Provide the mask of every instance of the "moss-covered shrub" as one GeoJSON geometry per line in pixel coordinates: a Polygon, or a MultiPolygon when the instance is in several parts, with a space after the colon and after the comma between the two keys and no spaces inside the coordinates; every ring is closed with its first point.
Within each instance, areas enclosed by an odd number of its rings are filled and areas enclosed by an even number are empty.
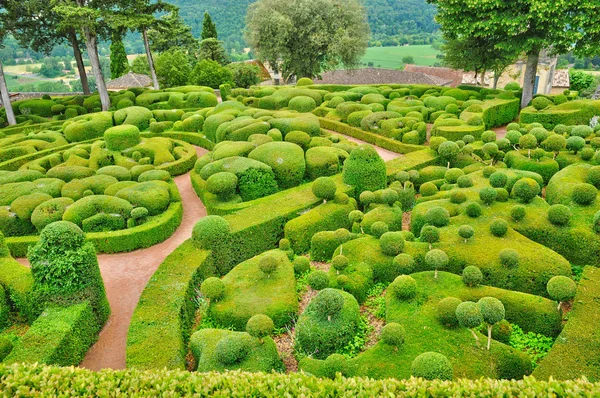
{"type": "Polygon", "coordinates": [[[465,285],[470,287],[474,287],[480,285],[483,280],[483,274],[480,269],[476,266],[470,265],[465,268],[462,273],[462,279],[465,285]]]}
{"type": "Polygon", "coordinates": [[[429,380],[452,380],[453,376],[453,368],[446,356],[436,352],[427,352],[422,354],[421,354],[414,359],[411,366],[411,375],[415,377],[420,377],[429,380]]]}
{"type": "Polygon", "coordinates": [[[451,328],[458,326],[458,320],[456,316],[456,308],[463,302],[459,298],[453,297],[447,297],[440,300],[436,307],[436,315],[438,320],[443,326],[451,328]]]}
{"type": "Polygon", "coordinates": [[[121,151],[136,146],[141,142],[140,131],[136,126],[130,125],[121,125],[119,126],[111,127],[104,132],[104,140],[105,140],[107,149],[114,151],[121,151]]]}
{"type": "Polygon", "coordinates": [[[343,169],[343,181],[347,184],[355,187],[355,194],[357,197],[364,191],[377,191],[375,190],[386,188],[387,184],[386,166],[383,160],[372,146],[364,144],[358,146],[350,153],[350,157],[345,161],[343,169]]]}
{"type": "Polygon", "coordinates": [[[223,217],[212,215],[200,219],[194,226],[192,233],[192,238],[197,246],[203,249],[209,250],[218,243],[228,238],[230,230],[229,223],[223,217]]]}
{"type": "Polygon", "coordinates": [[[571,216],[571,210],[566,206],[561,204],[551,205],[548,211],[548,220],[553,224],[561,226],[569,223],[571,216]]]}
{"type": "Polygon", "coordinates": [[[389,286],[390,291],[397,299],[402,300],[407,300],[411,299],[416,296],[417,288],[417,284],[414,278],[410,276],[406,275],[400,275],[394,279],[394,280],[389,286]]]}
{"type": "Polygon", "coordinates": [[[562,303],[568,301],[572,300],[575,296],[577,290],[577,286],[575,282],[570,278],[565,276],[555,276],[549,280],[547,286],[547,291],[551,298],[562,303]]]}

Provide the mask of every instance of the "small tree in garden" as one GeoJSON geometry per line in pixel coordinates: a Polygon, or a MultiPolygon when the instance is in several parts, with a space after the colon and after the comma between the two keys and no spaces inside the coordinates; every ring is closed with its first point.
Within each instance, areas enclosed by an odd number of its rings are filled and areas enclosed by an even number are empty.
{"type": "Polygon", "coordinates": [[[471,265],[466,267],[465,268],[462,273],[462,280],[466,286],[473,287],[477,286],[481,283],[483,279],[483,275],[479,267],[471,265]]]}
{"type": "Polygon", "coordinates": [[[315,196],[320,199],[323,199],[323,204],[330,200],[334,199],[337,189],[337,184],[329,177],[319,177],[313,182],[312,187],[312,191],[315,196]]]}
{"type": "Polygon", "coordinates": [[[446,297],[438,302],[436,309],[436,314],[437,318],[442,325],[446,327],[456,327],[458,324],[458,320],[456,316],[456,308],[463,302],[459,298],[453,297],[446,297]]]}
{"type": "Polygon", "coordinates": [[[417,284],[415,279],[410,276],[406,275],[400,275],[390,284],[388,288],[393,295],[397,298],[401,300],[407,300],[413,298],[416,294],[417,288],[417,284]]]}
{"type": "Polygon", "coordinates": [[[448,265],[449,259],[448,255],[444,251],[437,249],[431,249],[425,256],[425,262],[428,267],[435,269],[434,278],[437,278],[438,274],[438,269],[442,269],[448,265]]]}
{"type": "Polygon", "coordinates": [[[574,154],[577,154],[580,150],[584,148],[585,144],[585,139],[581,137],[575,136],[570,136],[566,141],[566,146],[567,150],[573,151],[574,154]]]}
{"type": "Polygon", "coordinates": [[[224,284],[221,279],[214,277],[210,277],[204,280],[200,287],[200,291],[202,295],[206,297],[212,301],[217,301],[222,298],[224,294],[225,288],[224,284]]]}
{"type": "Polygon", "coordinates": [[[337,255],[332,259],[332,263],[331,263],[333,267],[337,272],[337,274],[347,268],[349,261],[347,257],[343,255],[337,255]]]}
{"type": "Polygon", "coordinates": [[[505,318],[505,310],[504,306],[501,301],[493,297],[485,297],[480,299],[478,303],[479,308],[484,321],[488,327],[488,337],[487,348],[489,351],[491,346],[492,330],[493,326],[497,323],[501,321],[505,318]]]}
{"type": "Polygon", "coordinates": [[[381,340],[386,344],[394,347],[394,351],[398,351],[398,348],[404,343],[405,339],[406,332],[402,325],[392,322],[387,324],[382,328],[381,333],[381,340]]]}
{"type": "Polygon", "coordinates": [[[519,140],[519,146],[523,149],[527,149],[528,151],[528,157],[531,158],[531,150],[536,148],[538,143],[537,144],[537,139],[531,134],[526,134],[522,136],[521,136],[519,140]]]}
{"type": "Polygon", "coordinates": [[[326,272],[319,270],[317,270],[310,273],[308,277],[308,283],[311,288],[315,290],[321,290],[326,288],[329,284],[329,278],[326,272]]]}
{"type": "Polygon", "coordinates": [[[470,330],[474,337],[478,346],[479,346],[479,339],[474,329],[481,325],[483,322],[483,317],[481,313],[480,308],[477,303],[469,301],[465,301],[458,305],[456,309],[456,316],[460,325],[470,330]]]}
{"type": "Polygon", "coordinates": [[[479,191],[479,196],[482,202],[488,206],[492,204],[496,199],[497,195],[497,191],[492,187],[485,187],[479,191]]]}
{"type": "Polygon", "coordinates": [[[364,191],[374,191],[387,188],[387,177],[386,166],[384,161],[373,147],[364,143],[352,150],[348,159],[344,162],[343,171],[343,182],[347,184],[355,187],[355,193],[357,197],[364,191]]]}
{"type": "Polygon", "coordinates": [[[527,177],[518,180],[514,185],[512,189],[512,195],[520,199],[524,203],[529,203],[542,191],[539,185],[534,179],[527,177]]]}
{"type": "Polygon", "coordinates": [[[554,153],[553,159],[557,159],[556,158],[561,150],[565,149],[567,142],[566,138],[559,134],[553,134],[541,143],[546,150],[554,153]]]}
{"type": "Polygon", "coordinates": [[[451,163],[455,160],[459,153],[460,149],[456,143],[452,141],[443,141],[439,146],[437,151],[440,156],[447,164],[447,168],[450,169],[451,163]]]}
{"type": "Polygon", "coordinates": [[[316,311],[323,319],[327,319],[328,322],[331,322],[333,316],[337,315],[342,309],[344,304],[344,299],[341,293],[334,289],[327,288],[320,291],[314,299],[315,307],[316,311]]]}
{"type": "Polygon", "coordinates": [[[258,338],[261,344],[264,342],[264,338],[272,333],[274,329],[274,323],[272,319],[268,316],[263,314],[258,314],[251,317],[248,321],[246,325],[246,329],[247,333],[254,337],[258,338]]]}
{"type": "Polygon", "coordinates": [[[468,239],[472,238],[474,234],[474,229],[470,225],[466,225],[466,224],[459,227],[458,232],[459,236],[464,239],[465,244],[466,243],[468,239]]]}
{"type": "Polygon", "coordinates": [[[429,243],[429,250],[433,249],[432,248],[432,244],[439,241],[439,230],[435,227],[430,225],[427,225],[423,226],[420,232],[420,239],[421,241],[429,243]]]}
{"type": "Polygon", "coordinates": [[[563,303],[572,300],[575,296],[577,289],[577,285],[572,279],[565,276],[555,276],[549,280],[547,284],[547,291],[551,298],[559,302],[558,309],[559,311],[561,308],[563,303]]]}
{"type": "Polygon", "coordinates": [[[273,256],[269,255],[262,257],[259,262],[259,266],[261,271],[266,275],[267,275],[267,278],[270,278],[271,274],[275,272],[277,268],[278,264],[278,263],[277,259],[273,256]]]}

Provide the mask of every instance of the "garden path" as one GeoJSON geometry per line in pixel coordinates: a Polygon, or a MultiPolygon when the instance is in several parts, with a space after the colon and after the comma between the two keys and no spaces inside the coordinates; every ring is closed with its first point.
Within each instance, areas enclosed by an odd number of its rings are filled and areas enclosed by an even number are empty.
{"type": "Polygon", "coordinates": [[[326,130],[332,134],[339,135],[344,137],[350,141],[360,144],[368,144],[374,147],[378,153],[386,162],[393,159],[403,156],[402,154],[396,153],[380,147],[355,138],[332,130],[326,130]]]}

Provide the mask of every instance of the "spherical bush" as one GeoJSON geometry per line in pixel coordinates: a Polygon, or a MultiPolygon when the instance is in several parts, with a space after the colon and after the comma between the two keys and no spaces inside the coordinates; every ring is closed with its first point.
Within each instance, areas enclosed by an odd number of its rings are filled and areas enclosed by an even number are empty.
{"type": "Polygon", "coordinates": [[[310,273],[308,277],[308,283],[311,288],[315,290],[322,290],[326,288],[329,284],[329,278],[326,272],[319,270],[317,270],[310,273]]]}
{"type": "Polygon", "coordinates": [[[411,366],[411,376],[418,377],[428,380],[452,380],[453,376],[453,369],[452,365],[445,355],[435,352],[426,352],[421,354],[414,359],[411,366]]]}
{"type": "Polygon", "coordinates": [[[332,200],[335,196],[337,190],[337,186],[335,182],[329,177],[319,177],[313,182],[312,187],[312,191],[314,195],[318,198],[325,200],[332,200]]]}
{"type": "Polygon", "coordinates": [[[218,196],[222,200],[226,200],[235,194],[238,182],[238,178],[234,173],[228,172],[219,172],[210,176],[207,181],[207,190],[211,193],[218,196]]]}
{"type": "Polygon", "coordinates": [[[141,141],[139,128],[132,125],[121,125],[119,126],[111,127],[104,132],[104,139],[106,144],[106,148],[111,151],[121,151],[138,145],[141,141]]]}
{"type": "Polygon", "coordinates": [[[403,236],[401,232],[387,232],[382,234],[380,238],[380,245],[382,252],[386,255],[391,256],[395,256],[403,251],[405,242],[403,236]]]}
{"type": "Polygon", "coordinates": [[[526,177],[518,180],[513,186],[511,194],[521,200],[522,202],[527,203],[531,202],[541,191],[539,184],[531,178],[526,177]]]}
{"type": "Polygon", "coordinates": [[[507,268],[513,268],[518,266],[519,260],[519,256],[517,251],[513,249],[509,248],[505,248],[500,251],[499,256],[500,261],[503,266],[507,268]]]}
{"type": "Polygon", "coordinates": [[[492,339],[496,340],[505,344],[509,344],[510,340],[510,337],[512,333],[512,327],[510,323],[506,320],[501,320],[500,322],[496,323],[492,329],[492,339]]]}
{"type": "Polygon", "coordinates": [[[500,171],[493,173],[489,178],[490,185],[495,188],[503,188],[505,187],[508,180],[508,179],[507,175],[503,172],[500,171]]]}
{"type": "Polygon", "coordinates": [[[446,297],[438,302],[436,309],[436,313],[438,321],[445,327],[454,327],[458,326],[458,320],[456,316],[456,311],[457,307],[461,304],[462,300],[454,297],[446,297]]]}
{"type": "Polygon", "coordinates": [[[503,219],[498,218],[493,220],[492,220],[490,224],[490,231],[494,236],[501,237],[505,235],[507,233],[508,229],[508,223],[503,219]]]}
{"type": "Polygon", "coordinates": [[[298,80],[296,85],[298,86],[298,87],[314,85],[313,80],[307,77],[303,77],[299,79],[298,80]]]}
{"type": "Polygon", "coordinates": [[[457,180],[457,184],[459,188],[468,188],[473,186],[473,182],[470,176],[465,175],[460,177],[457,180]]]}
{"type": "Polygon", "coordinates": [[[396,256],[393,261],[393,265],[396,270],[398,275],[403,274],[409,274],[413,272],[414,266],[414,261],[413,257],[409,254],[405,253],[401,253],[396,256]]]}
{"type": "Polygon", "coordinates": [[[210,277],[202,282],[200,289],[201,294],[211,300],[218,300],[222,298],[224,294],[225,288],[224,284],[221,279],[214,277],[210,277]]]}
{"type": "Polygon", "coordinates": [[[594,133],[594,130],[590,127],[586,125],[577,125],[579,126],[574,126],[572,130],[571,131],[571,136],[575,136],[580,137],[585,139],[586,138],[590,136],[594,133]]]}
{"type": "Polygon", "coordinates": [[[426,253],[424,260],[427,266],[433,269],[438,269],[443,268],[448,265],[449,261],[449,257],[443,250],[437,249],[433,249],[426,253]]]}
{"type": "Polygon", "coordinates": [[[336,315],[342,310],[344,303],[344,299],[341,293],[337,290],[329,288],[321,290],[313,300],[314,309],[319,315],[323,319],[331,320],[332,317],[336,315]]]}
{"type": "Polygon", "coordinates": [[[420,186],[419,193],[424,197],[435,195],[438,191],[437,187],[434,183],[430,182],[426,182],[420,186]]]}
{"type": "Polygon", "coordinates": [[[385,189],[381,191],[381,201],[391,206],[396,202],[398,201],[399,197],[398,193],[396,190],[392,189],[385,189]]]}
{"type": "Polygon", "coordinates": [[[465,207],[465,211],[468,216],[472,218],[476,218],[482,215],[482,207],[476,202],[469,202],[465,207]]]}
{"type": "Polygon", "coordinates": [[[575,296],[577,290],[577,286],[575,282],[570,278],[560,275],[562,276],[555,276],[548,281],[547,286],[547,291],[551,298],[555,300],[560,302],[564,302],[572,300],[575,296]]]}
{"type": "Polygon", "coordinates": [[[301,275],[309,271],[310,269],[310,260],[306,257],[302,256],[298,256],[293,260],[294,271],[296,275],[301,275]]]}
{"type": "Polygon", "coordinates": [[[491,187],[485,187],[479,191],[479,197],[482,202],[487,205],[489,205],[493,203],[496,199],[497,195],[497,193],[495,189],[491,187]]]}
{"type": "Polygon", "coordinates": [[[597,152],[593,149],[588,147],[586,147],[582,149],[580,153],[580,156],[583,161],[589,161],[593,158],[596,153],[597,152]]]}
{"type": "Polygon", "coordinates": [[[362,220],[364,216],[364,213],[358,210],[354,210],[350,212],[348,218],[351,223],[360,223],[362,220]]]}
{"type": "Polygon", "coordinates": [[[247,357],[250,350],[250,345],[248,339],[242,334],[236,333],[227,335],[218,341],[215,347],[215,352],[217,360],[224,365],[233,365],[240,362],[247,357]]]}
{"type": "Polygon", "coordinates": [[[508,191],[504,188],[495,188],[496,192],[497,192],[496,201],[499,202],[507,202],[509,198],[510,195],[508,191]]]}
{"type": "Polygon", "coordinates": [[[417,289],[417,284],[415,279],[410,276],[406,275],[399,275],[392,283],[389,287],[393,295],[397,298],[401,300],[407,300],[412,298],[416,295],[417,289]]]}
{"type": "Polygon", "coordinates": [[[261,257],[259,261],[259,267],[262,272],[268,276],[275,272],[278,266],[278,261],[274,256],[270,255],[266,255],[266,256],[261,257]]]}
{"type": "Polygon", "coordinates": [[[579,151],[584,148],[585,144],[586,143],[584,138],[576,136],[572,136],[566,139],[566,146],[567,150],[573,151],[575,154],[579,151]]]}
{"type": "Polygon", "coordinates": [[[478,305],[482,316],[484,321],[488,324],[492,325],[499,322],[505,318],[505,308],[502,302],[496,298],[492,297],[483,297],[478,301],[478,305]]]}
{"type": "Polygon", "coordinates": [[[334,257],[333,257],[331,265],[332,265],[335,270],[340,271],[344,270],[348,266],[349,262],[348,258],[346,256],[342,255],[338,255],[334,257]]]}
{"type": "Polygon", "coordinates": [[[482,171],[484,178],[491,178],[489,177],[497,171],[498,170],[494,167],[492,166],[485,166],[482,171]]]}
{"type": "Polygon", "coordinates": [[[444,208],[440,206],[437,206],[429,208],[425,215],[425,222],[431,225],[438,227],[443,227],[448,225],[450,221],[450,215],[448,211],[444,208]]]}
{"type": "Polygon", "coordinates": [[[511,218],[515,221],[519,221],[523,219],[524,218],[526,214],[526,210],[525,206],[520,205],[516,205],[511,208],[510,213],[511,218]]]}
{"type": "Polygon", "coordinates": [[[455,204],[459,204],[464,203],[467,199],[467,198],[464,192],[456,190],[455,190],[451,192],[450,197],[450,202],[455,204]]]}
{"type": "Polygon", "coordinates": [[[251,317],[248,321],[246,325],[246,332],[252,336],[261,339],[266,336],[270,335],[274,329],[274,323],[272,319],[268,316],[263,314],[258,314],[251,317]]]}
{"type": "Polygon", "coordinates": [[[548,219],[552,224],[561,226],[566,225],[569,223],[571,216],[571,212],[570,208],[564,205],[560,204],[556,204],[551,206],[548,210],[548,219]]]}
{"type": "Polygon", "coordinates": [[[483,323],[483,318],[481,313],[480,308],[475,302],[467,301],[458,305],[455,313],[459,324],[463,327],[470,329],[476,328],[483,323]]]}
{"type": "Polygon", "coordinates": [[[279,240],[279,249],[284,251],[291,250],[291,243],[289,240],[289,239],[284,238],[279,240]]]}
{"type": "Polygon", "coordinates": [[[439,231],[436,227],[429,225],[424,225],[421,230],[420,233],[420,237],[421,241],[429,243],[434,243],[438,241],[439,241],[439,231]]]}
{"type": "Polygon", "coordinates": [[[299,96],[292,98],[289,102],[288,107],[293,110],[303,113],[312,112],[317,106],[316,102],[313,98],[306,96],[299,96]]]}
{"type": "Polygon", "coordinates": [[[595,201],[597,194],[597,189],[593,185],[586,183],[579,183],[573,188],[572,197],[573,201],[578,204],[583,206],[587,206],[591,204],[595,201]]]}
{"type": "Polygon", "coordinates": [[[402,325],[392,322],[387,324],[382,328],[380,337],[382,341],[386,344],[391,346],[398,347],[402,345],[405,340],[406,334],[405,330],[402,325]]]}
{"type": "Polygon", "coordinates": [[[222,243],[227,237],[230,231],[229,222],[222,217],[212,215],[200,219],[194,226],[192,233],[192,240],[202,249],[209,250],[219,243],[222,243]]]}
{"type": "Polygon", "coordinates": [[[400,171],[396,174],[395,178],[397,182],[398,181],[402,184],[403,184],[408,181],[409,181],[410,177],[409,173],[405,171],[400,171]]]}
{"type": "Polygon", "coordinates": [[[379,238],[385,233],[388,232],[389,228],[387,224],[385,222],[381,221],[377,221],[371,225],[371,233],[374,237],[379,238]]]}
{"type": "Polygon", "coordinates": [[[474,142],[475,140],[474,136],[469,134],[470,135],[465,135],[462,140],[465,144],[470,144],[474,142]]]}
{"type": "Polygon", "coordinates": [[[495,132],[491,130],[486,130],[488,131],[484,131],[481,135],[481,141],[485,143],[489,143],[497,141],[496,140],[496,134],[495,132]]]}
{"type": "Polygon", "coordinates": [[[364,191],[359,195],[359,199],[360,203],[364,205],[365,207],[372,203],[376,203],[376,197],[374,193],[370,191],[364,191]]]}
{"type": "Polygon", "coordinates": [[[459,236],[465,240],[465,241],[471,238],[474,234],[474,230],[472,226],[468,225],[463,225],[459,227],[458,232],[459,236]]]}
{"type": "Polygon", "coordinates": [[[448,170],[447,170],[444,177],[447,182],[451,184],[455,184],[457,182],[458,178],[464,175],[464,171],[462,169],[456,168],[452,168],[448,170]]]}
{"type": "Polygon", "coordinates": [[[85,240],[85,234],[76,224],[66,221],[57,221],[47,225],[41,232],[40,239],[41,244],[54,249],[63,250],[67,250],[76,249],[82,246],[85,240]]]}
{"type": "Polygon", "coordinates": [[[464,268],[462,274],[462,278],[463,282],[466,286],[473,287],[480,285],[483,279],[483,275],[479,267],[471,265],[464,268]]]}

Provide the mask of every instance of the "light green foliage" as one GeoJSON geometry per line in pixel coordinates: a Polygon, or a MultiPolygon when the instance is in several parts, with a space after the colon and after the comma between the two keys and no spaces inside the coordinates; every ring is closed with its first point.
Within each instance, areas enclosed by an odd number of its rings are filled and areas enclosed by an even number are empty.
{"type": "Polygon", "coordinates": [[[555,276],[548,281],[547,290],[549,295],[554,299],[560,302],[570,301],[574,298],[577,290],[577,286],[574,281],[570,278],[563,276],[555,276]]]}
{"type": "Polygon", "coordinates": [[[325,203],[328,200],[332,200],[335,196],[337,189],[336,183],[330,178],[326,177],[319,177],[313,182],[312,189],[314,195],[319,198],[324,200],[325,203]]]}
{"type": "Polygon", "coordinates": [[[480,307],[474,302],[470,301],[466,301],[458,305],[456,309],[456,316],[460,325],[461,326],[466,328],[471,329],[478,327],[483,321],[483,317],[481,313],[480,307]]]}
{"type": "Polygon", "coordinates": [[[373,191],[387,187],[387,179],[384,162],[372,146],[364,144],[354,149],[350,154],[350,156],[344,164],[343,173],[343,179],[345,183],[355,187],[355,193],[357,196],[364,191],[368,190],[373,191]]]}
{"type": "Polygon", "coordinates": [[[380,337],[383,342],[388,345],[395,347],[396,351],[404,342],[406,333],[403,326],[397,323],[392,322],[387,324],[382,328],[380,337]]]}
{"type": "Polygon", "coordinates": [[[200,290],[202,294],[211,300],[218,300],[223,297],[225,288],[223,282],[218,278],[214,277],[210,277],[205,280],[202,284],[200,290]]]}
{"type": "Polygon", "coordinates": [[[462,275],[462,279],[465,285],[471,287],[477,286],[481,284],[483,280],[483,275],[480,269],[476,266],[471,265],[464,268],[462,275]]]}
{"type": "Polygon", "coordinates": [[[438,302],[436,309],[436,315],[438,320],[443,326],[451,328],[458,326],[458,320],[456,314],[456,308],[463,302],[459,298],[453,297],[446,297],[438,302]]]}
{"type": "Polygon", "coordinates": [[[429,380],[452,380],[453,376],[453,369],[451,364],[445,356],[439,353],[433,352],[426,352],[416,357],[411,366],[411,374],[415,377],[420,377],[429,380]]]}
{"type": "Polygon", "coordinates": [[[230,229],[229,223],[223,217],[217,216],[208,216],[199,220],[194,226],[192,233],[192,240],[201,248],[209,250],[214,247],[218,243],[223,241],[229,235],[230,229]]]}
{"type": "Polygon", "coordinates": [[[275,175],[279,187],[283,189],[299,185],[303,178],[306,168],[306,164],[303,151],[298,145],[286,142],[270,142],[257,147],[247,156],[251,159],[260,161],[271,167],[275,175]]]}
{"type": "Polygon", "coordinates": [[[272,333],[274,328],[274,324],[272,319],[266,315],[261,314],[257,314],[250,318],[246,326],[246,332],[252,336],[261,339],[261,340],[272,333]]]}
{"type": "Polygon", "coordinates": [[[417,289],[417,282],[411,276],[405,275],[399,275],[392,283],[388,288],[397,299],[402,300],[408,300],[412,298],[416,295],[417,289]]]}
{"type": "Polygon", "coordinates": [[[156,69],[156,74],[160,84],[164,88],[182,86],[187,83],[192,70],[189,62],[189,58],[180,48],[174,48],[160,54],[156,59],[155,65],[156,69]]]}

